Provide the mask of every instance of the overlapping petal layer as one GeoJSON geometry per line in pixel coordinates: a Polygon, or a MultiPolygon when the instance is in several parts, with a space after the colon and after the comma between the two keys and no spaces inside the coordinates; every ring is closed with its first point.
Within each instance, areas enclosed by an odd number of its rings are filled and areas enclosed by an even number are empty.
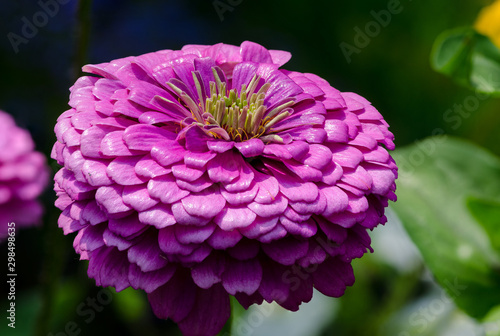
{"type": "Polygon", "coordinates": [[[113,286],[120,290],[129,286],[146,290],[155,315],[176,321],[185,335],[214,335],[221,329],[229,314],[229,295],[234,295],[245,308],[254,303],[275,301],[287,309],[297,310],[300,304],[311,299],[313,286],[328,296],[341,296],[354,281],[350,260],[362,256],[371,245],[367,230],[385,222],[384,210],[389,200],[395,200],[395,182],[397,167],[387,151],[394,148],[393,136],[381,115],[369,102],[356,94],[339,92],[318,76],[279,69],[291,57],[288,52],[268,50],[252,42],[245,42],[239,47],[221,44],[210,46],[188,46],[176,51],[167,50],[82,68],[94,76],[81,77],[71,89],[70,109],[59,117],[55,130],[58,139],[51,155],[64,167],[55,175],[55,189],[59,197],[56,205],[63,211],[58,224],[67,233],[78,232],[73,245],[82,258],[90,261],[88,274],[101,286],[113,286]]]}

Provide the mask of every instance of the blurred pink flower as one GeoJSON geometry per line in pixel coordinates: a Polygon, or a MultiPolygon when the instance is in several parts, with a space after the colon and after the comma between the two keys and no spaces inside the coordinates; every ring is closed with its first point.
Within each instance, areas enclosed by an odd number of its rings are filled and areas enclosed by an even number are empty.
{"type": "Polygon", "coordinates": [[[122,290],[130,286],[145,290],[156,316],[176,321],[185,335],[213,335],[220,331],[230,314],[229,295],[234,295],[244,307],[264,301],[275,301],[286,309],[297,310],[300,304],[311,300],[313,286],[326,295],[338,297],[354,282],[351,260],[362,256],[370,246],[369,230],[386,221],[384,210],[389,200],[395,200],[395,182],[397,167],[385,148],[394,149],[393,136],[381,115],[367,100],[353,93],[341,93],[316,75],[279,69],[291,58],[289,52],[270,50],[251,42],[244,42],[240,47],[221,44],[210,46],[190,45],[176,51],[166,50],[96,65],[86,65],[83,70],[94,75],[81,77],[71,89],[70,109],[59,117],[55,130],[58,139],[51,155],[64,167],[55,175],[55,189],[59,197],[56,204],[63,211],[58,222],[65,234],[78,232],[73,244],[82,259],[89,259],[88,275],[98,284],[122,290]]]}
{"type": "Polygon", "coordinates": [[[0,110],[0,223],[2,223],[0,233],[0,241],[5,239],[7,232],[7,223],[15,222],[17,228],[39,224],[43,210],[42,206],[36,199],[48,184],[49,172],[45,156],[34,150],[34,144],[28,131],[18,128],[11,116],[0,110]]]}

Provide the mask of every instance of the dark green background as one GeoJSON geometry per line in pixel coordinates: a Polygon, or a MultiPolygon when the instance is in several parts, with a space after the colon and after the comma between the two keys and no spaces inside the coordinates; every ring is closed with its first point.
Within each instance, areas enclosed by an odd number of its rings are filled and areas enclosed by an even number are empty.
{"type": "MultiPolygon", "coordinates": [[[[474,92],[459,87],[448,78],[433,71],[430,66],[429,57],[434,40],[443,30],[472,24],[479,10],[487,1],[444,1],[400,0],[401,12],[390,16],[390,23],[376,34],[348,63],[339,45],[343,42],[355,46],[356,27],[363,31],[374,19],[371,13],[387,9],[389,1],[266,1],[260,0],[220,1],[224,3],[240,3],[223,13],[221,19],[212,1],[172,1],[150,0],[142,1],[94,0],[92,4],[90,40],[87,57],[87,63],[100,63],[123,57],[164,49],[178,49],[187,44],[212,44],[220,42],[239,45],[244,40],[255,41],[270,49],[280,49],[292,52],[293,58],[284,68],[301,72],[312,72],[326,79],[339,90],[356,92],[370,100],[390,124],[399,148],[436,133],[460,135],[500,155],[500,104],[498,99],[481,100],[470,116],[446,121],[444,117],[446,111],[474,96],[474,92]]],[[[176,328],[172,323],[154,319],[147,304],[139,296],[123,296],[123,307],[136,307],[131,311],[120,309],[114,302],[97,315],[94,323],[85,323],[84,318],[76,314],[76,306],[88,297],[96,297],[100,290],[85,275],[85,266],[71,249],[72,237],[64,237],[56,225],[59,211],[52,206],[55,197],[50,190],[43,195],[46,211],[43,228],[19,232],[17,245],[19,276],[17,286],[20,297],[18,303],[25,311],[19,313],[20,327],[62,331],[67,321],[75,321],[83,330],[82,335],[144,335],[165,335],[176,328]],[[42,318],[36,318],[39,308],[44,306],[42,318]]],[[[35,1],[3,0],[0,9],[0,108],[13,115],[20,126],[30,130],[39,150],[48,155],[55,140],[53,127],[58,116],[67,109],[68,89],[75,80],[75,32],[76,0],[59,6],[58,10],[28,43],[19,45],[19,52],[15,53],[8,38],[9,33],[22,34],[23,16],[32,22],[33,16],[43,8],[35,1]]],[[[365,316],[382,302],[393,284],[401,280],[394,269],[370,261],[360,266],[361,278],[346,298],[345,309],[338,320],[332,322],[336,331],[326,331],[325,335],[353,335],[359,332],[358,315],[365,316]],[[363,305],[352,304],[361,300],[367,300],[363,305]]],[[[59,166],[48,159],[55,173],[59,166]]],[[[408,294],[408,299],[420,293],[416,292],[408,294]]],[[[6,301],[2,296],[2,308],[6,301]]]]}

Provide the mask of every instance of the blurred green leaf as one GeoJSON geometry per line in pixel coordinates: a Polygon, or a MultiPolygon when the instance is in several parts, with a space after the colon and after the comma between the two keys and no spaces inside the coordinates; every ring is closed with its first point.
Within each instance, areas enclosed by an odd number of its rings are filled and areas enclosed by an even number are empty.
{"type": "Polygon", "coordinates": [[[469,197],[484,198],[500,200],[500,159],[476,145],[446,136],[429,138],[414,145],[395,151],[394,156],[400,170],[400,176],[398,180],[398,200],[393,207],[403,223],[411,238],[419,249],[427,265],[441,285],[460,308],[473,317],[478,318],[484,317],[490,309],[500,303],[500,279],[498,255],[493,251],[489,240],[480,224],[475,220],[467,209],[466,202],[469,197]]]}
{"type": "Polygon", "coordinates": [[[467,202],[468,207],[474,217],[483,227],[487,233],[490,239],[492,246],[500,253],[500,202],[475,198],[470,198],[467,202]]]}
{"type": "Polygon", "coordinates": [[[35,290],[28,290],[17,295],[15,301],[3,301],[7,303],[1,307],[6,307],[3,314],[4,316],[0,325],[0,335],[19,336],[32,335],[34,331],[37,314],[38,314],[41,307],[41,296],[39,291],[35,290]],[[10,309],[10,302],[15,302],[15,319],[14,324],[15,328],[12,328],[7,325],[13,322],[7,318],[11,315],[5,310],[10,309]]]}
{"type": "Polygon", "coordinates": [[[493,309],[490,312],[484,319],[482,324],[481,327],[485,333],[486,336],[500,336],[500,306],[498,306],[493,309]]]}
{"type": "Polygon", "coordinates": [[[114,295],[114,304],[115,308],[124,319],[125,320],[137,320],[143,316],[145,311],[147,311],[147,304],[146,299],[142,292],[137,291],[130,287],[117,294],[114,288],[110,287],[109,290],[116,295],[114,295]]]}
{"type": "Polygon", "coordinates": [[[431,56],[431,63],[434,69],[439,72],[449,76],[459,83],[475,90],[489,94],[500,95],[500,50],[493,44],[489,38],[476,32],[472,27],[466,27],[446,31],[439,35],[434,44],[431,56]]]}

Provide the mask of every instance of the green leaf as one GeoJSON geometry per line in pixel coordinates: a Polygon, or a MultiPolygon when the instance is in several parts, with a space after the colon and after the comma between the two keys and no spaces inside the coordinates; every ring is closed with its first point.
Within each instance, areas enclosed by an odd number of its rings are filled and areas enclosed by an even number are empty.
{"type": "Polygon", "coordinates": [[[488,94],[500,95],[500,50],[493,44],[489,38],[476,32],[472,27],[466,27],[446,31],[439,35],[434,44],[431,56],[431,64],[435,70],[451,77],[457,82],[470,88],[488,94]]]}
{"type": "Polygon", "coordinates": [[[426,264],[433,273],[436,279],[460,308],[473,317],[478,318],[484,317],[492,307],[500,304],[500,287],[499,258],[491,246],[489,238],[481,226],[472,216],[467,208],[467,199],[471,197],[492,199],[500,201],[500,159],[481,148],[467,142],[446,136],[429,138],[414,145],[395,151],[394,157],[400,169],[397,194],[399,199],[393,206],[410,236],[419,249],[426,264]]]}
{"type": "Polygon", "coordinates": [[[487,233],[490,239],[491,244],[496,251],[500,253],[500,202],[492,200],[487,200],[476,198],[470,198],[467,202],[468,207],[470,211],[474,217],[483,227],[487,233]]]}
{"type": "Polygon", "coordinates": [[[489,313],[484,319],[482,325],[480,326],[480,330],[484,332],[486,336],[500,336],[500,306],[496,306],[498,307],[493,308],[489,313]]]}
{"type": "Polygon", "coordinates": [[[116,290],[110,286],[109,290],[116,295],[114,295],[114,306],[117,310],[124,320],[131,321],[137,320],[141,318],[147,310],[148,305],[145,296],[140,292],[130,287],[126,289],[119,293],[116,293],[116,290]]]}

